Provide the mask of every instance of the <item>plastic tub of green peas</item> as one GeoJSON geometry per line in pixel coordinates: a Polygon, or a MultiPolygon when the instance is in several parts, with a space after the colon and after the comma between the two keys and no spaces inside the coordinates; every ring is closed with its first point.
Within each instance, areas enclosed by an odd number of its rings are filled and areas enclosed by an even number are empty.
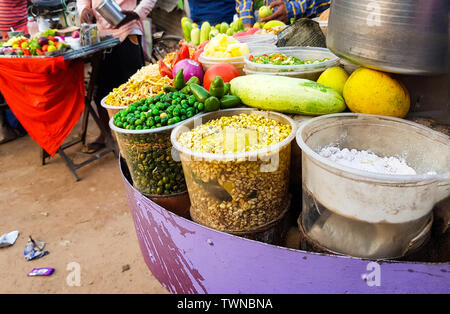
{"type": "Polygon", "coordinates": [[[171,130],[181,122],[191,118],[203,110],[203,105],[196,101],[194,96],[184,94],[180,92],[172,92],[167,94],[163,94],[139,101],[130,105],[116,114],[110,119],[109,126],[115,133],[121,153],[127,163],[135,188],[146,196],[169,195],[177,194],[187,191],[181,163],[172,159],[172,145],[170,139],[171,130]]]}

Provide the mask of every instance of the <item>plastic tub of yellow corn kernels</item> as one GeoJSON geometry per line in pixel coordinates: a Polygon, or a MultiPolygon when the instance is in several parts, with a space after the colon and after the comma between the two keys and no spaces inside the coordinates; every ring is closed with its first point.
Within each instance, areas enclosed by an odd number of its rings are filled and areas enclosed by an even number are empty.
{"type": "Polygon", "coordinates": [[[289,201],[288,195],[290,167],[291,143],[295,136],[296,124],[292,119],[280,113],[259,111],[251,108],[241,108],[223,110],[204,114],[183,123],[175,128],[171,134],[171,142],[178,153],[181,161],[191,202],[190,214],[194,221],[214,229],[232,233],[253,230],[266,225],[280,218],[289,201]]]}

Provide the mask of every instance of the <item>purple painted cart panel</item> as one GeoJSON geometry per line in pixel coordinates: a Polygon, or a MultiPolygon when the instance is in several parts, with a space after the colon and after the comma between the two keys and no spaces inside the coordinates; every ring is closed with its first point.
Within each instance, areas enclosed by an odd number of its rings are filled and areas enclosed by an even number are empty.
{"type": "Polygon", "coordinates": [[[146,198],[132,186],[122,172],[125,187],[141,250],[147,265],[152,273],[166,289],[172,293],[237,293],[260,294],[285,293],[450,293],[450,263],[433,264],[388,262],[377,262],[355,258],[320,254],[271,245],[231,235],[208,228],[173,214],[146,198]]]}

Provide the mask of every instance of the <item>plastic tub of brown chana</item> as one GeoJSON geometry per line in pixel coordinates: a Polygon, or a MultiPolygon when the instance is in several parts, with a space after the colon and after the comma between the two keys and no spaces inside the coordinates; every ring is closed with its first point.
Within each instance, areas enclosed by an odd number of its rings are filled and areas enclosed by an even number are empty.
{"type": "Polygon", "coordinates": [[[279,113],[259,111],[251,108],[241,108],[224,110],[203,114],[178,126],[172,131],[171,140],[174,147],[179,153],[191,202],[190,214],[194,221],[214,229],[231,233],[253,230],[270,223],[279,218],[289,201],[288,195],[291,143],[295,136],[296,126],[293,120],[279,113]]]}

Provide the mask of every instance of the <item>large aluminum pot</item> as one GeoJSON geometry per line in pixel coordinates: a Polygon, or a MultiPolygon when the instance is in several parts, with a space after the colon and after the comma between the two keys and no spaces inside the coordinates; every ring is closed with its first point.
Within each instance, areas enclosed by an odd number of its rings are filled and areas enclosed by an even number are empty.
{"type": "Polygon", "coordinates": [[[328,48],[340,57],[356,64],[389,72],[405,74],[427,74],[442,73],[447,70],[448,54],[448,16],[450,0],[400,0],[396,1],[376,0],[333,0],[331,5],[327,41],[328,48]]]}

